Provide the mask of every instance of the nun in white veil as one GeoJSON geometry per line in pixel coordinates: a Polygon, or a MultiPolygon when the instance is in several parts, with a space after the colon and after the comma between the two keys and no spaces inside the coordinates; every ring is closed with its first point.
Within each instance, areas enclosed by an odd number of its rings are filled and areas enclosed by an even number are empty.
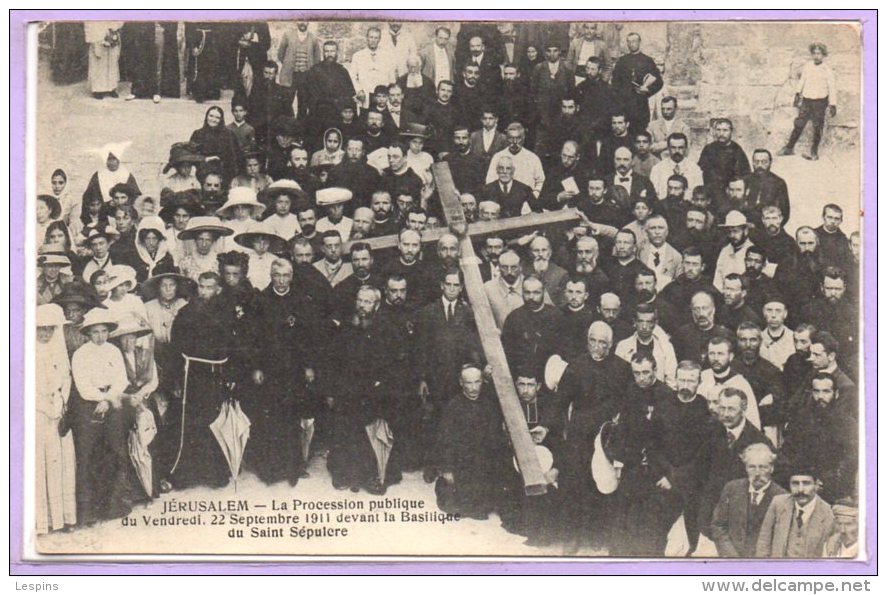
{"type": "Polygon", "coordinates": [[[38,535],[72,526],[77,523],[76,510],[75,477],[76,467],[73,434],[65,422],[65,413],[72,382],[70,362],[65,344],[63,326],[66,322],[62,308],[55,304],[47,304],[37,307],[36,374],[36,500],[36,519],[38,535]]]}

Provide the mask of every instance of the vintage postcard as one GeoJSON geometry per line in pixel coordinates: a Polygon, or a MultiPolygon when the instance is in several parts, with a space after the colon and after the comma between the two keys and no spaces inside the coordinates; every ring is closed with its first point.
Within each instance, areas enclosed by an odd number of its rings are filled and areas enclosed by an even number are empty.
{"type": "Polygon", "coordinates": [[[863,129],[863,28],[858,20],[614,20],[566,12],[543,20],[500,19],[398,20],[394,13],[364,22],[329,16],[218,18],[210,11],[179,21],[50,19],[32,24],[30,105],[34,111],[27,200],[28,358],[25,407],[24,551],[41,562],[126,556],[459,557],[866,560],[865,403],[861,324],[863,197],[863,129]]]}

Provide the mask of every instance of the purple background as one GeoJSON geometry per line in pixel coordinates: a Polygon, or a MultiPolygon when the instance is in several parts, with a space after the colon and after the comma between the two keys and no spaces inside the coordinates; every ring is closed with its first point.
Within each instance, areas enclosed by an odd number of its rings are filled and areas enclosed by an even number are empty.
{"type": "Polygon", "coordinates": [[[877,575],[877,389],[876,370],[877,352],[875,324],[864,325],[865,418],[866,460],[866,546],[871,558],[868,562],[844,561],[787,562],[771,561],[740,562],[736,561],[585,562],[554,560],[543,562],[424,562],[418,557],[415,562],[291,562],[233,563],[44,563],[22,562],[23,541],[23,467],[24,273],[32,269],[24,263],[26,91],[26,29],[29,21],[50,20],[148,20],[345,18],[360,19],[439,20],[563,20],[575,21],[686,20],[850,20],[862,23],[863,79],[862,143],[863,173],[864,310],[863,321],[876,321],[877,239],[876,221],[877,143],[877,12],[873,10],[783,10],[761,11],[714,10],[558,11],[282,11],[232,11],[118,10],[112,11],[15,10],[10,12],[10,440],[10,575],[183,574],[569,574],[763,575],[877,575]]]}

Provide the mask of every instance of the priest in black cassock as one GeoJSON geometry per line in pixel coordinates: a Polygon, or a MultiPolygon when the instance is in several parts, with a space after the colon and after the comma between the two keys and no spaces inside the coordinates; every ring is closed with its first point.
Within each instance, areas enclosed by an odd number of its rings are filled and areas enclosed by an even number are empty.
{"type": "Polygon", "coordinates": [[[508,314],[503,325],[501,338],[504,350],[510,367],[518,368],[527,366],[533,369],[542,369],[549,357],[555,353],[559,340],[558,332],[561,328],[563,315],[559,309],[552,305],[545,303],[545,290],[541,279],[535,275],[528,275],[523,278],[522,293],[524,304],[508,314]]]}
{"type": "Polygon", "coordinates": [[[252,423],[250,437],[245,455],[247,463],[264,483],[271,484],[286,480],[294,486],[300,477],[307,476],[301,454],[301,419],[313,419],[313,414],[305,411],[305,402],[309,384],[314,382],[314,366],[313,361],[315,332],[311,306],[303,295],[292,288],[293,267],[287,260],[277,259],[271,264],[271,284],[261,294],[252,327],[254,329],[251,398],[244,398],[242,406],[252,423]]]}
{"type": "Polygon", "coordinates": [[[328,40],[322,46],[323,60],[309,69],[306,75],[305,87],[307,98],[308,110],[316,130],[323,130],[330,124],[335,121],[338,115],[337,102],[344,100],[353,100],[355,92],[350,75],[345,67],[337,62],[338,47],[335,41],[328,40]]]}
{"type": "Polygon", "coordinates": [[[704,147],[699,160],[699,166],[703,173],[703,178],[708,194],[714,199],[720,198],[725,191],[729,182],[737,178],[741,179],[748,175],[751,171],[748,158],[740,145],[732,140],[733,124],[729,119],[721,118],[715,126],[715,140],[704,147]]]}
{"type": "Polygon", "coordinates": [[[481,369],[474,364],[468,364],[460,372],[459,384],[461,388],[461,394],[453,396],[445,406],[440,423],[434,455],[435,464],[440,473],[435,488],[438,507],[445,512],[475,519],[486,519],[498,506],[501,500],[508,455],[506,436],[503,430],[503,421],[498,403],[485,383],[481,369]]]}
{"type": "Polygon", "coordinates": [[[649,97],[659,92],[663,86],[662,76],[653,59],[640,51],[641,37],[636,33],[630,33],[625,37],[629,52],[618,59],[613,70],[611,80],[612,88],[617,103],[623,106],[632,132],[638,132],[646,130],[650,120],[649,97]]]}

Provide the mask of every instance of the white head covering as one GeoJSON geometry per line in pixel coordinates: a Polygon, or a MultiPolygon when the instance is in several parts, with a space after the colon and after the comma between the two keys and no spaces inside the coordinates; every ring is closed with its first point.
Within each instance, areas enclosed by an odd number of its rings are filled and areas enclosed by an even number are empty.
{"type": "Polygon", "coordinates": [[[61,306],[54,304],[45,304],[37,307],[36,320],[38,327],[54,327],[53,337],[46,343],[36,342],[36,390],[37,410],[53,419],[60,418],[70,393],[71,381],[71,373],[70,362],[64,338],[63,326],[66,322],[61,306]]]}
{"type": "Polygon", "coordinates": [[[131,140],[119,143],[110,143],[98,148],[89,149],[88,152],[97,156],[101,159],[101,164],[96,173],[104,202],[108,202],[111,199],[110,190],[116,185],[120,183],[126,183],[131,175],[129,170],[122,163],[123,155],[132,143],[131,140]],[[121,162],[116,172],[112,172],[108,170],[105,164],[109,154],[113,154],[121,162]]]}

